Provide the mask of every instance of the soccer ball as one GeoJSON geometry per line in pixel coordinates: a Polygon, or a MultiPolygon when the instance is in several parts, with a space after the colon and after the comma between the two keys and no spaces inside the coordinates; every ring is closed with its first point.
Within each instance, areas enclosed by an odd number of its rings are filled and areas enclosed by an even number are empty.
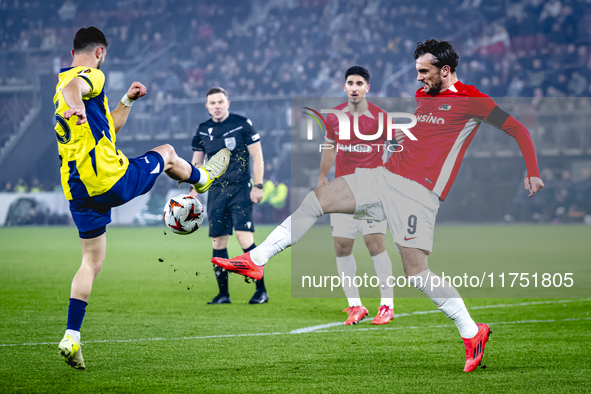
{"type": "Polygon", "coordinates": [[[180,194],[171,198],[166,204],[164,208],[164,219],[165,223],[174,233],[184,235],[192,233],[199,229],[204,219],[204,210],[199,200],[192,196],[187,194],[180,194]]]}

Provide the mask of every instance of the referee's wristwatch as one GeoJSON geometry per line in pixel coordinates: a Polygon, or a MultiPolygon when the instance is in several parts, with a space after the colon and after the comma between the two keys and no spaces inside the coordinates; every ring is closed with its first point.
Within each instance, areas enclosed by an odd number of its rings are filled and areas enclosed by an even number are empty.
{"type": "Polygon", "coordinates": [[[255,184],[252,186],[259,189],[263,189],[263,184],[261,183],[257,184],[255,184]]]}

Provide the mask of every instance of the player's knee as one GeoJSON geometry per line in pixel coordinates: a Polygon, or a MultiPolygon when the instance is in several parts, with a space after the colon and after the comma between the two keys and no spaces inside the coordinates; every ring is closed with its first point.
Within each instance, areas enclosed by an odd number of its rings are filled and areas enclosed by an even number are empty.
{"type": "Polygon", "coordinates": [[[95,263],[93,267],[95,275],[99,275],[98,274],[101,270],[103,265],[104,259],[101,260],[95,263]]]}
{"type": "Polygon", "coordinates": [[[368,246],[368,250],[371,256],[376,256],[380,254],[385,250],[383,247],[379,247],[374,245],[370,246],[368,246]]]}
{"type": "Polygon", "coordinates": [[[100,258],[98,257],[94,257],[88,256],[90,257],[83,257],[83,261],[82,264],[87,266],[90,271],[94,274],[94,276],[98,275],[102,268],[104,260],[104,257],[100,258]]]}
{"type": "Polygon", "coordinates": [[[366,242],[366,245],[369,252],[371,256],[375,256],[381,253],[385,250],[385,246],[383,242],[375,241],[369,241],[371,242],[366,242]]]}
{"type": "Polygon", "coordinates": [[[302,203],[302,206],[305,206],[314,217],[318,218],[324,214],[322,205],[321,201],[322,195],[318,193],[318,189],[317,189],[307,194],[302,203]]]}
{"type": "Polygon", "coordinates": [[[345,249],[336,249],[335,251],[336,257],[344,257],[348,256],[352,254],[352,251],[345,249]]]}
{"type": "Polygon", "coordinates": [[[338,258],[339,257],[344,257],[350,255],[352,252],[352,245],[351,245],[347,242],[345,242],[335,241],[335,252],[338,258]]]}
{"type": "Polygon", "coordinates": [[[175,150],[173,146],[169,144],[165,144],[160,146],[152,150],[160,154],[165,164],[167,164],[172,161],[177,157],[175,150]]]}
{"type": "Polygon", "coordinates": [[[168,158],[170,160],[177,156],[176,153],[176,152],[173,146],[169,144],[166,144],[162,146],[165,151],[168,158]]]}

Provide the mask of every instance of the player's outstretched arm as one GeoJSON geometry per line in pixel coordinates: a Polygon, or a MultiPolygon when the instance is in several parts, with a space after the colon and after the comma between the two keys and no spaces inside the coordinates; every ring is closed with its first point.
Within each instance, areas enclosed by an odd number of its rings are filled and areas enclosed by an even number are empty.
{"type": "Polygon", "coordinates": [[[529,196],[530,198],[540,191],[544,186],[542,179],[541,179],[534,145],[530,134],[526,127],[508,113],[506,119],[502,125],[501,129],[506,133],[516,139],[521,152],[524,158],[527,170],[527,177],[524,179],[525,189],[529,191],[529,196]]]}
{"type": "MultiPolygon", "coordinates": [[[[320,172],[318,181],[317,188],[323,186],[329,182],[327,176],[336,159],[337,152],[333,145],[333,148],[324,148],[322,151],[320,168],[320,172]]],[[[327,147],[335,143],[325,140],[325,147],[327,147]]]]}
{"type": "Polygon", "coordinates": [[[79,78],[73,78],[62,90],[62,95],[66,103],[70,108],[62,114],[65,120],[69,119],[73,116],[77,116],[79,118],[75,125],[80,125],[86,122],[86,112],[82,97],[90,93],[90,86],[83,80],[79,78]]]}
{"type": "Polygon", "coordinates": [[[111,112],[112,117],[114,122],[115,132],[118,133],[120,129],[124,126],[129,115],[131,107],[134,101],[143,96],[147,94],[147,88],[141,83],[136,81],[132,83],[127,93],[123,97],[119,103],[116,109],[111,112]]]}
{"type": "Polygon", "coordinates": [[[486,121],[515,139],[523,156],[527,170],[527,175],[524,181],[525,189],[529,191],[529,197],[531,197],[541,190],[544,185],[541,178],[534,144],[528,129],[520,122],[515,118],[500,108],[493,100],[487,96],[479,100],[472,100],[471,103],[476,111],[485,111],[489,113],[486,116],[486,121]]]}

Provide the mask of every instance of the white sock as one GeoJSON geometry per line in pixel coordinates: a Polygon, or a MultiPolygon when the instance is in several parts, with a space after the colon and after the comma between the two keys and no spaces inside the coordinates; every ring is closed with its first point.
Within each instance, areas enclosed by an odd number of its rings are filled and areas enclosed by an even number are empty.
{"type": "Polygon", "coordinates": [[[439,306],[440,310],[455,323],[463,338],[473,338],[478,332],[478,327],[471,317],[464,303],[462,298],[450,298],[443,305],[439,306]]]}
{"type": "Polygon", "coordinates": [[[348,298],[349,307],[363,306],[360,298],[348,298]]]}
{"type": "Polygon", "coordinates": [[[441,312],[455,323],[463,338],[472,338],[478,333],[478,327],[469,314],[462,299],[457,291],[449,282],[444,280],[428,269],[412,277],[408,278],[410,282],[434,302],[441,312]]]}
{"type": "Polygon", "coordinates": [[[350,255],[342,257],[336,257],[337,267],[339,277],[344,278],[342,285],[346,297],[347,297],[350,307],[357,306],[361,306],[362,304],[360,299],[359,290],[354,284],[354,278],[356,274],[356,262],[352,253],[350,255]]]}
{"type": "Polygon", "coordinates": [[[65,331],[65,335],[70,335],[75,343],[80,343],[80,332],[78,331],[68,329],[65,331]]]}
{"type": "Polygon", "coordinates": [[[381,301],[380,305],[386,305],[393,309],[393,287],[388,286],[387,283],[388,277],[392,276],[392,264],[387,251],[381,253],[372,257],[374,263],[374,267],[379,281],[381,297],[381,301]]]}
{"type": "Polygon", "coordinates": [[[275,228],[269,236],[258,246],[250,252],[251,259],[256,265],[263,266],[274,256],[289,247],[297,243],[303,236],[316,222],[324,213],[318,200],[313,190],[306,197],[298,209],[279,226],[275,228]]]}
{"type": "Polygon", "coordinates": [[[202,168],[198,168],[200,175],[199,181],[196,184],[202,186],[206,184],[209,178],[208,177],[206,173],[202,168]]]}

